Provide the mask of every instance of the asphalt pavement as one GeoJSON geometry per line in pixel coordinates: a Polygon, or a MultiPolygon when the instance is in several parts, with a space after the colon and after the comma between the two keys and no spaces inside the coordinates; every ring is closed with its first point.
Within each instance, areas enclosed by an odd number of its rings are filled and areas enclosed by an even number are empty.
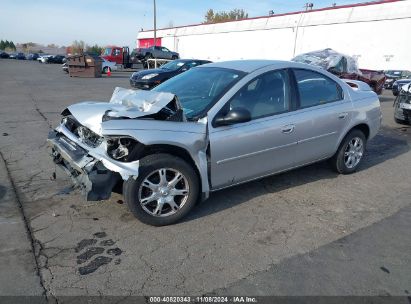
{"type": "Polygon", "coordinates": [[[59,122],[61,111],[70,104],[81,101],[108,101],[116,86],[128,87],[128,73],[117,72],[108,77],[93,79],[71,78],[60,70],[60,66],[13,60],[0,60],[0,150],[5,166],[0,163],[0,207],[12,209],[10,217],[2,209],[1,225],[0,294],[46,295],[50,299],[56,297],[90,295],[102,296],[165,295],[237,294],[259,295],[354,295],[369,296],[388,295],[408,297],[410,290],[411,173],[411,128],[394,123],[391,91],[384,92],[381,101],[384,120],[380,133],[369,142],[365,159],[357,173],[345,176],[336,174],[324,162],[214,193],[206,202],[197,205],[185,221],[175,225],[156,228],[142,224],[132,216],[118,194],[104,202],[86,202],[78,191],[72,188],[68,177],[58,170],[56,180],[51,179],[55,168],[48,154],[45,140],[50,129],[59,122]],[[16,273],[11,275],[10,265],[16,265],[16,273]],[[17,233],[11,237],[9,233],[14,226],[17,233]],[[17,242],[5,242],[6,238],[17,242]]]}

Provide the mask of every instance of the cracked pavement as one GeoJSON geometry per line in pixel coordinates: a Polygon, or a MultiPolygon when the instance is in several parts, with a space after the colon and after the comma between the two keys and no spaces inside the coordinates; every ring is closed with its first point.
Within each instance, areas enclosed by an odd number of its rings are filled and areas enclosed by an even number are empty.
{"type": "MultiPolygon", "coordinates": [[[[128,73],[116,72],[109,78],[91,79],[71,78],[62,72],[59,65],[49,65],[22,61],[0,60],[0,129],[0,149],[28,221],[39,267],[40,279],[49,298],[71,295],[202,295],[233,286],[245,278],[265,272],[295,256],[312,252],[390,217],[411,205],[411,151],[411,128],[393,123],[391,93],[386,91],[381,99],[384,117],[384,125],[379,135],[368,144],[368,150],[359,172],[348,176],[336,175],[325,162],[214,193],[209,200],[198,205],[186,220],[176,225],[156,228],[142,224],[130,214],[120,195],[113,195],[110,200],[101,202],[85,202],[80,193],[72,188],[68,177],[58,169],[56,181],[51,179],[55,168],[48,154],[45,141],[50,128],[58,123],[61,111],[70,104],[86,100],[108,101],[115,86],[128,87],[128,73]],[[92,269],[84,274],[79,269],[86,265],[92,269]],[[78,265],[79,254],[86,260],[78,265]]],[[[332,295],[345,294],[349,287],[333,289],[332,295]]],[[[396,256],[395,246],[391,246],[391,255],[396,256]]],[[[394,288],[390,294],[403,294],[394,288]]],[[[375,295],[375,291],[369,288],[368,295],[375,295]]]]}

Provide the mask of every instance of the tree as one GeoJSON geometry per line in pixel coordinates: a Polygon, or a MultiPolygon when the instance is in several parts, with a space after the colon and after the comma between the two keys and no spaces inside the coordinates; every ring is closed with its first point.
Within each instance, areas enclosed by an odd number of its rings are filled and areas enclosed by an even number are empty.
{"type": "Polygon", "coordinates": [[[230,21],[239,20],[243,19],[248,18],[248,14],[245,10],[241,9],[234,9],[230,11],[225,11],[217,12],[215,13],[213,9],[209,9],[206,13],[205,15],[205,19],[203,23],[214,23],[230,21]]]}
{"type": "Polygon", "coordinates": [[[80,40],[81,41],[74,40],[71,46],[71,53],[74,54],[79,54],[83,52],[86,46],[84,41],[80,40]]]}
{"type": "Polygon", "coordinates": [[[5,48],[5,43],[2,39],[0,42],[0,50],[4,50],[5,48]]]}
{"type": "Polygon", "coordinates": [[[87,44],[86,50],[87,52],[92,53],[99,55],[101,54],[104,48],[105,47],[100,46],[96,44],[92,46],[88,46],[87,44]]]}
{"type": "Polygon", "coordinates": [[[12,42],[14,41],[10,41],[9,46],[9,48],[15,51],[16,51],[16,47],[14,43],[12,42]]]}

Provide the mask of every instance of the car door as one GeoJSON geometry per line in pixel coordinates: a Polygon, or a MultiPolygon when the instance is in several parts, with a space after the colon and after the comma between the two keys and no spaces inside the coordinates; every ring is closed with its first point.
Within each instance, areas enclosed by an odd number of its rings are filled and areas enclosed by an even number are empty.
{"type": "Polygon", "coordinates": [[[352,116],[352,104],[347,95],[344,99],[343,91],[338,83],[327,76],[319,72],[305,69],[294,69],[293,71],[295,78],[293,85],[296,89],[298,98],[297,109],[294,116],[295,133],[298,139],[298,145],[296,151],[296,165],[300,166],[318,160],[332,156],[338,148],[339,140],[348,127],[349,122],[352,116]]]}
{"type": "Polygon", "coordinates": [[[154,58],[159,58],[161,54],[161,48],[157,46],[154,46],[153,49],[153,54],[154,58]]]}
{"type": "Polygon", "coordinates": [[[167,59],[171,59],[172,56],[170,51],[167,48],[163,47],[162,46],[161,51],[162,58],[167,59]]]}
{"type": "Polygon", "coordinates": [[[289,75],[287,70],[278,70],[260,74],[240,89],[220,111],[216,116],[225,115],[230,109],[239,108],[248,110],[252,116],[250,121],[227,126],[216,126],[212,121],[209,125],[210,155],[211,184],[213,189],[221,188],[287,169],[293,166],[295,146],[297,145],[297,139],[289,123],[292,112],[289,75]]]}

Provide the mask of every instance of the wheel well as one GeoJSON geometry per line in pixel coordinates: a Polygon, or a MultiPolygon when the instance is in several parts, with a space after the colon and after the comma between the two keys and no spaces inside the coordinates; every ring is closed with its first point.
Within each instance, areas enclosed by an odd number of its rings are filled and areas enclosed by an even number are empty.
{"type": "Polygon", "coordinates": [[[201,176],[199,170],[195,162],[192,158],[188,151],[183,148],[177,146],[169,145],[164,145],[160,144],[162,145],[156,145],[146,146],[145,149],[145,156],[148,155],[158,153],[164,153],[173,155],[180,158],[184,160],[188,163],[194,168],[197,175],[200,181],[200,194],[202,189],[201,176]]]}
{"type": "Polygon", "coordinates": [[[361,131],[365,135],[366,139],[368,139],[370,134],[370,130],[368,125],[364,123],[362,124],[360,124],[352,128],[352,130],[355,129],[357,129],[361,131]]]}

